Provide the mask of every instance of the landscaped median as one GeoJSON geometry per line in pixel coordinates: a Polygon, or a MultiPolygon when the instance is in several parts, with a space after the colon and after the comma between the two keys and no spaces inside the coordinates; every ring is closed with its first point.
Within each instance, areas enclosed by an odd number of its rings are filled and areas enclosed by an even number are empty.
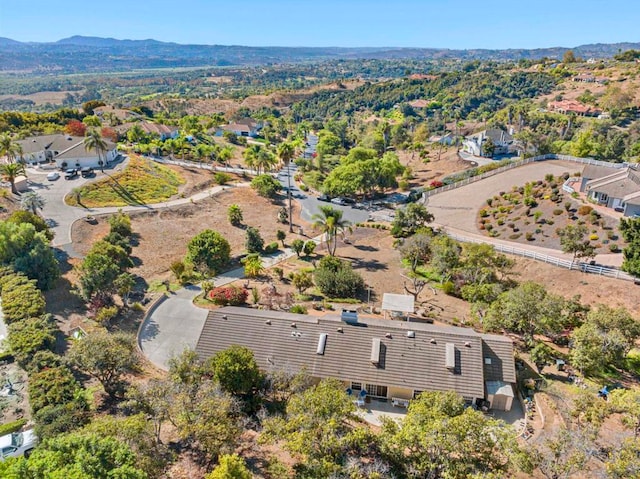
{"type": "Polygon", "coordinates": [[[160,164],[133,154],[123,171],[112,174],[101,180],[87,184],[74,190],[66,199],[67,204],[72,206],[95,207],[106,207],[151,204],[166,201],[178,193],[178,187],[186,182],[182,176],[169,167],[160,164]]]}

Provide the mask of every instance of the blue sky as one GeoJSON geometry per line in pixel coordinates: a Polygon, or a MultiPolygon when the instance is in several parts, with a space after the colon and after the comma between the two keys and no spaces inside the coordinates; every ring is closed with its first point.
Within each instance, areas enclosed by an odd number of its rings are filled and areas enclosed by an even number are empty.
{"type": "Polygon", "coordinates": [[[639,41],[640,2],[636,0],[515,0],[508,1],[470,0],[240,0],[101,0],[0,0],[0,36],[23,41],[53,41],[76,34],[96,36],[135,39],[151,38],[180,43],[298,46],[376,46],[474,48],[529,48],[629,41],[639,41]]]}

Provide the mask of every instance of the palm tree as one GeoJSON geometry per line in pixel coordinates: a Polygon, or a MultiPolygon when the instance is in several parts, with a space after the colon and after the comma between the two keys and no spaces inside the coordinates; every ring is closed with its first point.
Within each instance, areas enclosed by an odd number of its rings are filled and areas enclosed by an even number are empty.
{"type": "Polygon", "coordinates": [[[5,134],[0,135],[0,157],[6,156],[9,163],[13,163],[17,157],[22,154],[22,148],[20,144],[14,141],[10,135],[5,133],[5,134]]]}
{"type": "Polygon", "coordinates": [[[36,216],[38,209],[42,209],[45,205],[46,202],[44,198],[34,191],[28,191],[21,196],[21,208],[24,210],[29,211],[36,216]]]}
{"type": "Polygon", "coordinates": [[[258,174],[260,173],[258,166],[258,156],[261,149],[259,145],[252,144],[243,152],[243,156],[245,160],[247,166],[252,169],[255,169],[258,174]]]}
{"type": "Polygon", "coordinates": [[[101,166],[102,171],[104,171],[104,165],[106,161],[103,161],[102,158],[101,153],[106,152],[107,148],[107,144],[102,137],[101,133],[96,129],[92,129],[87,132],[84,140],[84,144],[87,150],[95,150],[98,155],[99,163],[101,166]]]}
{"type": "Polygon", "coordinates": [[[4,180],[9,182],[11,185],[11,189],[12,193],[16,194],[15,181],[18,176],[26,174],[25,168],[22,163],[9,163],[5,164],[0,164],[0,174],[4,180]]]}
{"type": "Polygon", "coordinates": [[[321,229],[322,233],[325,235],[328,251],[331,256],[335,256],[335,252],[337,247],[338,234],[344,237],[346,231],[352,232],[351,222],[342,218],[343,214],[342,210],[336,209],[328,205],[320,206],[321,213],[312,215],[313,224],[313,228],[321,229]]]}
{"type": "MultiPolygon", "coordinates": [[[[277,152],[278,156],[287,169],[289,167],[291,159],[292,159],[295,153],[295,148],[293,144],[289,142],[282,142],[278,147],[277,152]]],[[[288,185],[287,194],[288,198],[289,220],[289,231],[293,233],[292,216],[292,210],[291,187],[291,173],[290,168],[287,173],[287,179],[288,185]]]]}

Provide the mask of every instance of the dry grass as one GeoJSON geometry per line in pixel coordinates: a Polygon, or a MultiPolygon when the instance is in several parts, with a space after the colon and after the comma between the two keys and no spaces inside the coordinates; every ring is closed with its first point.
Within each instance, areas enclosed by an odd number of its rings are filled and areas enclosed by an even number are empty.
{"type": "Polygon", "coordinates": [[[74,195],[69,195],[67,201],[71,206],[100,207],[150,204],[165,201],[178,193],[178,187],[186,181],[174,170],[158,163],[136,156],[131,156],[128,164],[122,172],[116,173],[98,181],[90,183],[79,188],[80,200],[74,195]]]}

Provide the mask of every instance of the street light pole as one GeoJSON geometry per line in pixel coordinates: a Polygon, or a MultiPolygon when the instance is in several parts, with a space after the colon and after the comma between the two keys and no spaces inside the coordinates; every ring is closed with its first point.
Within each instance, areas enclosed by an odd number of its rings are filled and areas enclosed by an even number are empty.
{"type": "Polygon", "coordinates": [[[289,218],[289,232],[291,233],[293,232],[292,215],[292,210],[291,187],[291,174],[290,163],[291,159],[287,163],[287,167],[288,189],[288,196],[289,218]]]}

